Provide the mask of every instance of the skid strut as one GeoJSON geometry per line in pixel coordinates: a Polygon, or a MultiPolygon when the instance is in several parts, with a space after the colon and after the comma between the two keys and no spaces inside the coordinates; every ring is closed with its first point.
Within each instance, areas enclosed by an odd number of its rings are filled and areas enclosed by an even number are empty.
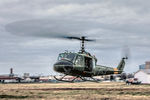
{"type": "Polygon", "coordinates": [[[83,81],[98,82],[101,82],[99,80],[92,77],[89,77],[91,80],[84,78],[86,77],[77,76],[73,78],[73,79],[69,81],[70,80],[64,80],[64,78],[68,75],[65,75],[60,78],[57,78],[55,75],[54,77],[56,80],[66,82],[73,82],[78,78],[79,78],[83,81]]]}

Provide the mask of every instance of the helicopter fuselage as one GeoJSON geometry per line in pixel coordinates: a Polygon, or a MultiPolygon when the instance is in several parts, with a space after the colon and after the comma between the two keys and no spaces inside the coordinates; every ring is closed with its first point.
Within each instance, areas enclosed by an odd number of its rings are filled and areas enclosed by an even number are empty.
{"type": "MultiPolygon", "coordinates": [[[[89,77],[101,75],[103,75],[118,74],[122,73],[122,70],[118,70],[117,68],[108,67],[100,65],[97,65],[97,60],[95,56],[91,56],[91,54],[86,52],[84,53],[71,53],[65,52],[67,53],[63,53],[59,54],[58,60],[54,65],[54,70],[57,72],[62,73],[68,75],[74,76],[89,77]]],[[[124,59],[122,59],[120,63],[122,63],[121,65],[121,67],[124,62],[124,59]]]]}

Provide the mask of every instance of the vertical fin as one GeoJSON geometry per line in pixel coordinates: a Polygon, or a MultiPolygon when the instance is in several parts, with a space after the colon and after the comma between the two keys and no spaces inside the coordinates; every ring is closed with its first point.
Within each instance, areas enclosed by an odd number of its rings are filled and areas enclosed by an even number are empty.
{"type": "Polygon", "coordinates": [[[125,58],[122,58],[118,66],[117,65],[117,69],[120,71],[123,71],[125,64],[125,59],[129,59],[127,57],[123,57],[125,58]]]}

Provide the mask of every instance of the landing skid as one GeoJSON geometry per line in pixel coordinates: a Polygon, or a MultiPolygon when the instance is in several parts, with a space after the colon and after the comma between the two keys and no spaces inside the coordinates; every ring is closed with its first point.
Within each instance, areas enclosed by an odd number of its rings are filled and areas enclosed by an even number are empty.
{"type": "Polygon", "coordinates": [[[97,82],[98,83],[101,81],[95,78],[92,77],[89,77],[90,79],[87,79],[85,77],[81,77],[82,80],[84,80],[84,81],[97,82]],[[90,79],[91,79],[91,80],[90,79]]]}
{"type": "Polygon", "coordinates": [[[82,82],[88,81],[93,82],[97,82],[97,83],[101,81],[92,77],[88,77],[93,80],[89,80],[84,77],[78,76],[77,76],[71,80],[64,80],[65,76],[68,76],[66,75],[65,75],[60,78],[57,78],[55,75],[54,78],[58,81],[69,82],[73,83],[71,82],[75,82],[76,79],[79,78],[83,81],[82,82]]]}
{"type": "Polygon", "coordinates": [[[55,76],[53,77],[58,81],[69,82],[73,82],[78,78],[80,77],[76,77],[71,80],[64,80],[65,76],[68,76],[66,75],[62,76],[64,77],[58,78],[55,76]]]}

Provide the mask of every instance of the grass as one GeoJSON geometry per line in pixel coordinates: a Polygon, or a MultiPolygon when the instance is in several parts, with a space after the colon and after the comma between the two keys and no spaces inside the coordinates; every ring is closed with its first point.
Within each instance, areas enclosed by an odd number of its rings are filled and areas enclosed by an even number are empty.
{"type": "Polygon", "coordinates": [[[28,98],[28,96],[21,96],[9,95],[0,95],[0,99],[1,98],[14,99],[21,99],[28,98]]]}
{"type": "Polygon", "coordinates": [[[18,100],[22,99],[29,100],[80,100],[84,99],[89,100],[150,100],[150,85],[126,85],[125,83],[107,82],[96,83],[88,82],[85,82],[81,83],[51,83],[33,84],[0,84],[0,99],[4,100],[13,99],[13,100],[18,99],[18,100]],[[51,88],[101,88],[97,90],[48,90],[51,88]]]}

